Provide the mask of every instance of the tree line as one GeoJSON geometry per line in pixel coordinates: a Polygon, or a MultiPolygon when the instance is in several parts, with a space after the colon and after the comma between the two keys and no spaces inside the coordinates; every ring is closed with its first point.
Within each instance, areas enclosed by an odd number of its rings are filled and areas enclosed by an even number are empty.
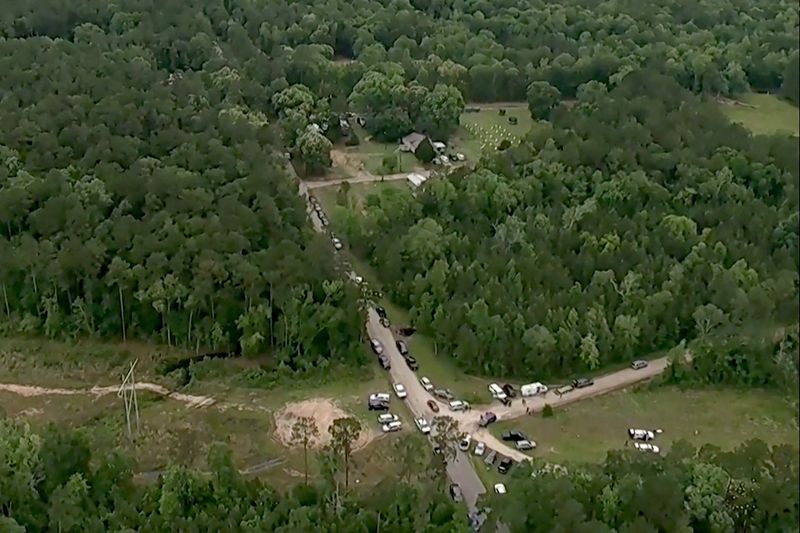
{"type": "Polygon", "coordinates": [[[678,532],[716,533],[796,530],[800,512],[797,448],[786,445],[770,447],[758,439],[749,441],[728,452],[709,444],[697,449],[685,441],[674,442],[665,457],[628,450],[611,451],[601,465],[537,465],[530,469],[520,469],[508,483],[508,495],[491,500],[491,507],[512,532],[542,531],[588,533],[678,532]]]}
{"type": "Polygon", "coordinates": [[[335,477],[325,474],[315,483],[300,483],[288,489],[278,489],[255,478],[242,476],[233,462],[227,445],[215,444],[209,450],[207,473],[170,465],[154,484],[137,479],[134,474],[135,464],[127,457],[116,452],[98,457],[82,432],[58,429],[53,425],[37,433],[26,424],[0,418],[0,529],[5,533],[22,533],[26,531],[51,531],[65,533],[205,531],[256,532],[320,532],[423,531],[433,533],[468,532],[466,514],[450,500],[439,481],[384,479],[368,491],[347,490],[335,477]]]}
{"type": "Polygon", "coordinates": [[[287,172],[280,139],[262,110],[234,87],[238,76],[220,50],[220,63],[214,71],[170,73],[159,66],[158,55],[128,34],[104,31],[88,22],[73,28],[68,39],[44,37],[0,39],[0,62],[5,73],[0,83],[0,230],[0,328],[7,333],[30,333],[62,338],[85,336],[147,339],[197,350],[224,350],[240,346],[246,354],[270,353],[272,364],[292,371],[323,370],[332,365],[359,366],[367,363],[359,345],[363,328],[357,289],[340,280],[328,241],[312,232],[294,177],[287,172]]]}
{"type": "MultiPolygon", "coordinates": [[[[793,138],[753,136],[667,77],[637,71],[612,90],[596,81],[582,87],[576,104],[554,108],[549,126],[535,130],[525,141],[476,166],[432,179],[416,192],[388,188],[369,198],[362,214],[339,206],[332,220],[360,253],[370,258],[389,296],[409,308],[412,322],[435,341],[439,352],[451,356],[467,371],[497,375],[551,378],[598,368],[673,347],[683,340],[708,339],[721,332],[762,333],[798,323],[798,142],[793,138]]],[[[752,351],[769,359],[772,349],[752,351]]],[[[773,368],[767,359],[760,368],[773,368]]]]}

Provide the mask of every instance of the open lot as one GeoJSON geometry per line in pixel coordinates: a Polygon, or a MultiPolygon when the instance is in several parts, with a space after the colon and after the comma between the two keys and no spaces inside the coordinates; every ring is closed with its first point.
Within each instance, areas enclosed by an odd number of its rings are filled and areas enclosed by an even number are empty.
{"type": "Polygon", "coordinates": [[[683,390],[672,387],[624,391],[580,402],[562,409],[556,409],[553,418],[543,418],[540,414],[491,426],[492,433],[499,436],[506,430],[519,429],[539,444],[533,455],[555,462],[596,462],[604,459],[608,450],[623,448],[628,443],[627,428],[663,429],[664,433],[657,438],[654,443],[666,450],[673,441],[684,439],[698,446],[710,443],[725,449],[730,449],[749,439],[757,437],[770,444],[789,443],[796,445],[798,441],[798,430],[796,414],[788,403],[779,395],[759,390],[708,389],[702,390],[683,390]]]}
{"type": "MultiPolygon", "coordinates": [[[[348,195],[350,206],[357,210],[361,210],[368,196],[372,194],[378,194],[381,189],[407,189],[411,186],[407,180],[392,180],[394,181],[359,183],[350,183],[348,195]]],[[[317,197],[321,203],[326,213],[331,217],[333,207],[337,205],[337,196],[341,186],[337,184],[329,186],[317,188],[313,190],[313,195],[317,197]]]]}
{"type": "Polygon", "coordinates": [[[756,134],[769,134],[780,133],[798,136],[800,132],[800,109],[774,95],[766,94],[750,93],[738,99],[746,105],[733,105],[726,103],[719,103],[720,109],[734,122],[740,123],[756,134]]]}
{"type": "MultiPolygon", "coordinates": [[[[256,466],[256,473],[280,485],[289,485],[302,479],[303,463],[301,450],[287,446],[276,432],[276,425],[285,422],[285,407],[309,402],[317,407],[311,414],[322,426],[344,413],[357,417],[365,430],[364,447],[355,454],[353,479],[360,479],[360,486],[368,487],[387,476],[393,476],[405,466],[394,460],[394,447],[403,439],[418,438],[412,417],[401,401],[392,400],[392,411],[400,416],[406,426],[398,433],[383,436],[373,414],[366,409],[365,400],[370,392],[391,392],[391,384],[387,374],[375,368],[371,376],[343,378],[321,386],[311,383],[265,390],[237,386],[235,377],[240,367],[229,368],[227,372],[220,371],[220,366],[234,366],[234,361],[213,360],[196,364],[198,378],[180,392],[212,395],[217,403],[203,407],[192,407],[181,401],[148,391],[138,391],[137,396],[140,412],[141,432],[133,443],[127,438],[124,405],[115,393],[95,394],[90,392],[92,385],[114,385],[135,352],[143,362],[137,382],[158,378],[153,369],[161,348],[142,344],[125,347],[115,344],[90,343],[76,346],[54,342],[25,339],[0,339],[0,383],[26,384],[84,391],[76,394],[33,394],[40,391],[31,390],[28,396],[0,390],[0,415],[23,419],[38,427],[52,423],[85,431],[93,447],[100,453],[120,448],[136,458],[138,471],[159,471],[172,462],[205,469],[208,450],[213,442],[227,442],[232,449],[235,462],[241,470],[256,466]],[[83,354],[83,366],[72,355],[83,354]],[[213,372],[204,372],[203,365],[214,367],[213,372]]],[[[316,462],[310,459],[311,476],[317,473],[316,462]]]]}
{"type": "Polygon", "coordinates": [[[505,139],[512,143],[517,142],[529,132],[536,124],[530,115],[527,104],[521,103],[507,103],[488,105],[468,105],[468,107],[481,107],[480,112],[466,112],[461,115],[460,126],[452,140],[454,147],[466,154],[469,160],[475,161],[484,153],[490,153],[496,150],[498,145],[505,139]],[[511,116],[517,119],[517,125],[508,123],[511,116]],[[506,111],[504,116],[499,113],[501,109],[506,111]]]}

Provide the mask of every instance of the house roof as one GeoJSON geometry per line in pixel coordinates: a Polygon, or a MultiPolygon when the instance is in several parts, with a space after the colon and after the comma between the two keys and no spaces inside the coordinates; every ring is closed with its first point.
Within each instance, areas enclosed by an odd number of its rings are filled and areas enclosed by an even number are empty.
{"type": "Polygon", "coordinates": [[[411,151],[415,151],[420,144],[426,137],[426,136],[420,133],[415,132],[407,135],[401,139],[401,145],[405,148],[411,151]]]}

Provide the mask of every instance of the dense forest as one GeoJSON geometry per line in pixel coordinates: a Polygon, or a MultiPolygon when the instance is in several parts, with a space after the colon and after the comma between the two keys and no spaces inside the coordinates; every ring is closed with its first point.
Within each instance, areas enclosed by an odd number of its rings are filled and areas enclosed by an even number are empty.
{"type": "MultiPolygon", "coordinates": [[[[576,105],[555,108],[549,126],[536,130],[526,141],[475,167],[432,180],[418,193],[387,189],[369,198],[363,216],[340,207],[336,219],[356,248],[371,259],[391,296],[411,309],[412,320],[435,340],[441,352],[452,355],[466,370],[491,374],[552,376],[600,367],[675,346],[682,340],[713,337],[719,331],[769,331],[770,342],[776,344],[772,327],[796,325],[798,306],[798,143],[792,138],[754,137],[670,79],[653,71],[631,73],[613,91],[597,81],[582,85],[576,105]]],[[[770,350],[743,371],[761,374],[752,383],[768,381],[764,367],[776,364],[770,350]]],[[[787,363],[797,373],[796,347],[787,363]]]]}
{"type": "Polygon", "coordinates": [[[495,498],[495,510],[513,532],[539,531],[572,533],[695,532],[780,532],[796,531],[800,512],[798,505],[798,465],[796,448],[786,446],[769,447],[761,441],[751,440],[731,451],[726,452],[708,444],[697,450],[684,441],[674,443],[665,458],[622,451],[610,452],[603,464],[567,467],[534,467],[534,476],[521,475],[509,482],[509,494],[514,493],[515,498],[495,498]]]}
{"type": "MultiPolygon", "coordinates": [[[[208,474],[171,466],[154,484],[135,481],[132,462],[124,456],[95,457],[83,434],[51,427],[37,434],[26,425],[0,420],[0,529],[5,533],[32,531],[57,531],[62,533],[151,531],[310,532],[351,533],[384,532],[458,533],[468,531],[466,512],[453,504],[437,480],[418,479],[414,484],[388,478],[368,492],[346,491],[336,483],[335,471],[310,485],[300,484],[287,492],[279,491],[253,478],[243,478],[232,464],[229,449],[219,444],[210,449],[208,474]]],[[[797,450],[786,446],[770,447],[755,439],[728,453],[707,445],[697,451],[683,441],[676,444],[665,458],[631,451],[611,452],[603,464],[591,466],[558,466],[535,463],[533,477],[528,467],[517,467],[508,481],[509,495],[488,498],[484,503],[492,509],[490,519],[501,518],[512,533],[547,532],[591,533],[602,532],[686,531],[707,532],[792,531],[799,519],[797,450]]]]}

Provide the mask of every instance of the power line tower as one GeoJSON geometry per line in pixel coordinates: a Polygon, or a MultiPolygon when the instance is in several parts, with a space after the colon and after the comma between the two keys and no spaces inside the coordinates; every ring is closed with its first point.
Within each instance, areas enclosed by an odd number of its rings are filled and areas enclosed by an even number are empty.
{"type": "Polygon", "coordinates": [[[139,434],[140,428],[139,413],[138,404],[136,396],[136,391],[134,371],[138,359],[132,363],[129,371],[123,380],[118,392],[118,397],[123,399],[125,410],[127,426],[128,437],[133,440],[135,434],[139,434]],[[134,423],[132,426],[132,413],[134,419],[134,423]]]}

